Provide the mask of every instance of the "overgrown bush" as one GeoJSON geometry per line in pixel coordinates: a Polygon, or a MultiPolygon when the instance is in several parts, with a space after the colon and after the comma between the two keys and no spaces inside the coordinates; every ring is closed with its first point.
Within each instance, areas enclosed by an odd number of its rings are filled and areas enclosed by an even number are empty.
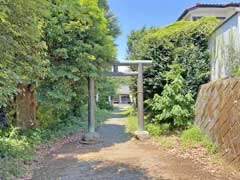
{"type": "Polygon", "coordinates": [[[170,70],[163,75],[164,79],[166,80],[166,84],[163,89],[161,95],[155,94],[153,100],[150,99],[146,101],[152,111],[150,113],[151,121],[155,124],[169,123],[173,127],[178,127],[185,126],[193,120],[194,112],[194,102],[193,95],[185,90],[186,83],[181,75],[184,71],[179,64],[174,64],[169,66],[170,70]]]}
{"type": "MultiPolygon", "coordinates": [[[[172,127],[184,126],[193,120],[193,105],[200,85],[209,81],[210,71],[210,56],[208,48],[208,41],[211,33],[217,25],[219,21],[214,17],[204,17],[196,21],[179,21],[165,27],[160,28],[154,27],[147,29],[145,27],[137,31],[132,31],[128,38],[128,59],[145,59],[154,61],[152,65],[144,70],[144,88],[146,104],[147,106],[146,111],[150,116],[149,120],[155,124],[170,123],[172,127]],[[175,63],[179,64],[181,68],[169,66],[175,63]],[[166,74],[170,75],[173,77],[166,77],[166,74]]],[[[133,78],[132,82],[132,86],[136,91],[136,78],[133,78]]]]}
{"type": "Polygon", "coordinates": [[[104,109],[113,110],[113,105],[110,101],[109,103],[109,96],[111,97],[111,101],[113,101],[113,99],[116,95],[116,91],[119,86],[119,80],[113,77],[102,77],[98,79],[97,84],[98,90],[97,88],[98,100],[97,104],[100,109],[104,109]]]}
{"type": "MultiPolygon", "coordinates": [[[[172,64],[174,60],[182,66],[186,71],[182,75],[186,81],[187,89],[191,91],[194,96],[196,96],[199,86],[204,83],[208,82],[210,73],[210,57],[208,47],[208,40],[211,33],[215,28],[219,21],[214,17],[205,17],[195,21],[179,21],[167,26],[161,28],[153,27],[149,29],[144,28],[137,31],[132,31],[128,38],[128,59],[144,59],[153,60],[153,65],[146,69],[144,75],[144,79],[145,99],[153,98],[155,93],[159,94],[161,93],[166,83],[165,79],[163,76],[165,72],[169,70],[168,65],[172,64]]],[[[136,84],[135,80],[132,84],[136,84]]]]}
{"type": "MultiPolygon", "coordinates": [[[[7,130],[3,131],[0,130],[0,179],[15,179],[23,174],[26,170],[23,165],[25,163],[30,161],[34,159],[34,153],[38,145],[42,143],[51,145],[57,138],[61,138],[69,135],[77,131],[81,128],[87,130],[87,108],[86,106],[82,109],[82,113],[85,118],[74,117],[70,117],[66,120],[61,120],[54,126],[50,128],[34,129],[25,130],[13,127],[7,130]]],[[[96,110],[96,121],[97,127],[109,116],[110,112],[105,110],[97,109],[96,110]]]]}
{"type": "Polygon", "coordinates": [[[130,105],[132,106],[127,107],[125,111],[124,112],[125,115],[132,116],[137,116],[137,113],[135,108],[134,105],[130,105]]]}

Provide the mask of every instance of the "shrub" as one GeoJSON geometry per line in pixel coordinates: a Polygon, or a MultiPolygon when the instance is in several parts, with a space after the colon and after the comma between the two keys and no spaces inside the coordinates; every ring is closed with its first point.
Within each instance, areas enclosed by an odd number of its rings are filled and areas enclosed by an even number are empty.
{"type": "MultiPolygon", "coordinates": [[[[54,142],[55,139],[64,137],[73,133],[77,131],[82,128],[86,129],[87,127],[86,119],[87,115],[87,109],[85,106],[82,110],[82,114],[85,114],[85,119],[80,119],[82,118],[72,116],[67,119],[61,120],[54,126],[50,128],[46,129],[47,128],[41,129],[33,129],[25,130],[17,128],[10,128],[9,130],[5,130],[4,132],[0,130],[0,179],[15,179],[23,174],[26,170],[23,165],[27,161],[31,161],[34,157],[34,153],[38,145],[42,143],[46,143],[50,145],[54,142]]],[[[98,125],[109,116],[110,112],[105,110],[97,109],[96,110],[96,120],[98,125]]]]}
{"type": "Polygon", "coordinates": [[[170,124],[166,124],[166,123],[164,124],[150,123],[146,125],[146,129],[151,135],[156,136],[160,136],[169,131],[170,129],[170,124]]]}
{"type": "MultiPolygon", "coordinates": [[[[214,17],[205,17],[193,22],[185,21],[179,21],[167,26],[159,28],[153,27],[149,29],[143,28],[137,31],[132,31],[128,38],[128,53],[129,59],[146,59],[153,60],[153,63],[151,67],[145,69],[144,78],[145,99],[153,98],[154,94],[161,93],[166,82],[163,76],[165,72],[169,70],[168,64],[169,65],[176,61],[186,70],[182,75],[186,82],[188,91],[190,89],[195,98],[199,87],[199,86],[209,81],[210,67],[210,56],[208,46],[208,40],[211,33],[215,28],[219,21],[214,17]]],[[[132,83],[136,85],[136,78],[132,83]]]]}
{"type": "Polygon", "coordinates": [[[184,131],[183,132],[181,135],[180,140],[181,138],[182,145],[184,149],[195,148],[201,146],[207,148],[208,152],[211,153],[216,153],[217,149],[217,146],[211,141],[209,137],[202,132],[199,128],[193,126],[193,127],[190,128],[184,131]]]}
{"type": "Polygon", "coordinates": [[[186,126],[189,122],[189,121],[193,120],[194,112],[194,101],[193,96],[190,92],[186,92],[184,89],[186,83],[181,74],[184,70],[181,68],[179,64],[174,64],[170,66],[169,65],[170,71],[166,72],[164,76],[167,82],[167,84],[165,85],[161,95],[155,94],[153,100],[149,100],[145,102],[150,106],[151,110],[150,114],[152,118],[152,122],[156,124],[166,123],[170,123],[172,127],[177,127],[186,126]]]}
{"type": "Polygon", "coordinates": [[[30,145],[24,136],[20,138],[19,133],[19,129],[17,128],[11,128],[7,134],[6,132],[4,136],[3,132],[0,136],[0,157],[8,157],[25,159],[29,159],[31,155],[30,150],[30,145]]]}

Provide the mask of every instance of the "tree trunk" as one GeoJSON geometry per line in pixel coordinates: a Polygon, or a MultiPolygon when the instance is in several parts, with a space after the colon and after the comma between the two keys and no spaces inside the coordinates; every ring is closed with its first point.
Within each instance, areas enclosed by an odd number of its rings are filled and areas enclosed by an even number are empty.
{"type": "Polygon", "coordinates": [[[35,95],[35,89],[33,85],[29,85],[19,84],[18,87],[21,91],[16,97],[16,123],[18,127],[25,128],[38,128],[39,126],[39,122],[37,118],[37,103],[35,95]]]}

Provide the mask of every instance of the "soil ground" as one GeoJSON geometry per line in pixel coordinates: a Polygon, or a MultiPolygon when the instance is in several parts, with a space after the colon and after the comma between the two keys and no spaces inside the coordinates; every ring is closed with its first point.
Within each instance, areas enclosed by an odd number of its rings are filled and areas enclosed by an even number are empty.
{"type": "Polygon", "coordinates": [[[80,144],[78,140],[65,145],[58,151],[47,156],[43,162],[43,166],[39,169],[36,169],[31,180],[146,180],[210,180],[240,179],[240,178],[229,176],[231,175],[225,172],[211,173],[206,170],[201,163],[198,162],[191,159],[186,159],[173,155],[162,148],[160,148],[152,144],[151,140],[141,141],[136,140],[126,133],[125,126],[126,118],[120,112],[124,109],[120,107],[117,111],[113,112],[112,117],[107,120],[102,126],[97,129],[103,138],[103,142],[93,145],[86,145],[80,144]]]}

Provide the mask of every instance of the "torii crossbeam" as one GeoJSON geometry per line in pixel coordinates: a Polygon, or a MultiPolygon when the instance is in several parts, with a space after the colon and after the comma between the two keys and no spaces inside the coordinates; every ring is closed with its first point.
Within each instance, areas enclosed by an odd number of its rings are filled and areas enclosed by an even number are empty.
{"type": "MultiPolygon", "coordinates": [[[[137,95],[138,115],[138,131],[135,132],[135,135],[140,139],[144,138],[148,136],[148,132],[144,131],[144,115],[143,94],[143,66],[152,64],[152,61],[146,60],[127,60],[123,61],[117,62],[112,65],[114,70],[114,72],[106,72],[102,74],[105,76],[133,76],[137,75],[137,95]],[[137,65],[138,67],[138,71],[136,72],[132,72],[128,73],[118,72],[118,66],[131,66],[133,65],[137,65]]],[[[94,112],[95,104],[94,81],[91,77],[88,80],[88,128],[88,132],[85,136],[85,140],[88,141],[92,141],[96,140],[99,136],[95,131],[95,117],[94,112]]]]}

